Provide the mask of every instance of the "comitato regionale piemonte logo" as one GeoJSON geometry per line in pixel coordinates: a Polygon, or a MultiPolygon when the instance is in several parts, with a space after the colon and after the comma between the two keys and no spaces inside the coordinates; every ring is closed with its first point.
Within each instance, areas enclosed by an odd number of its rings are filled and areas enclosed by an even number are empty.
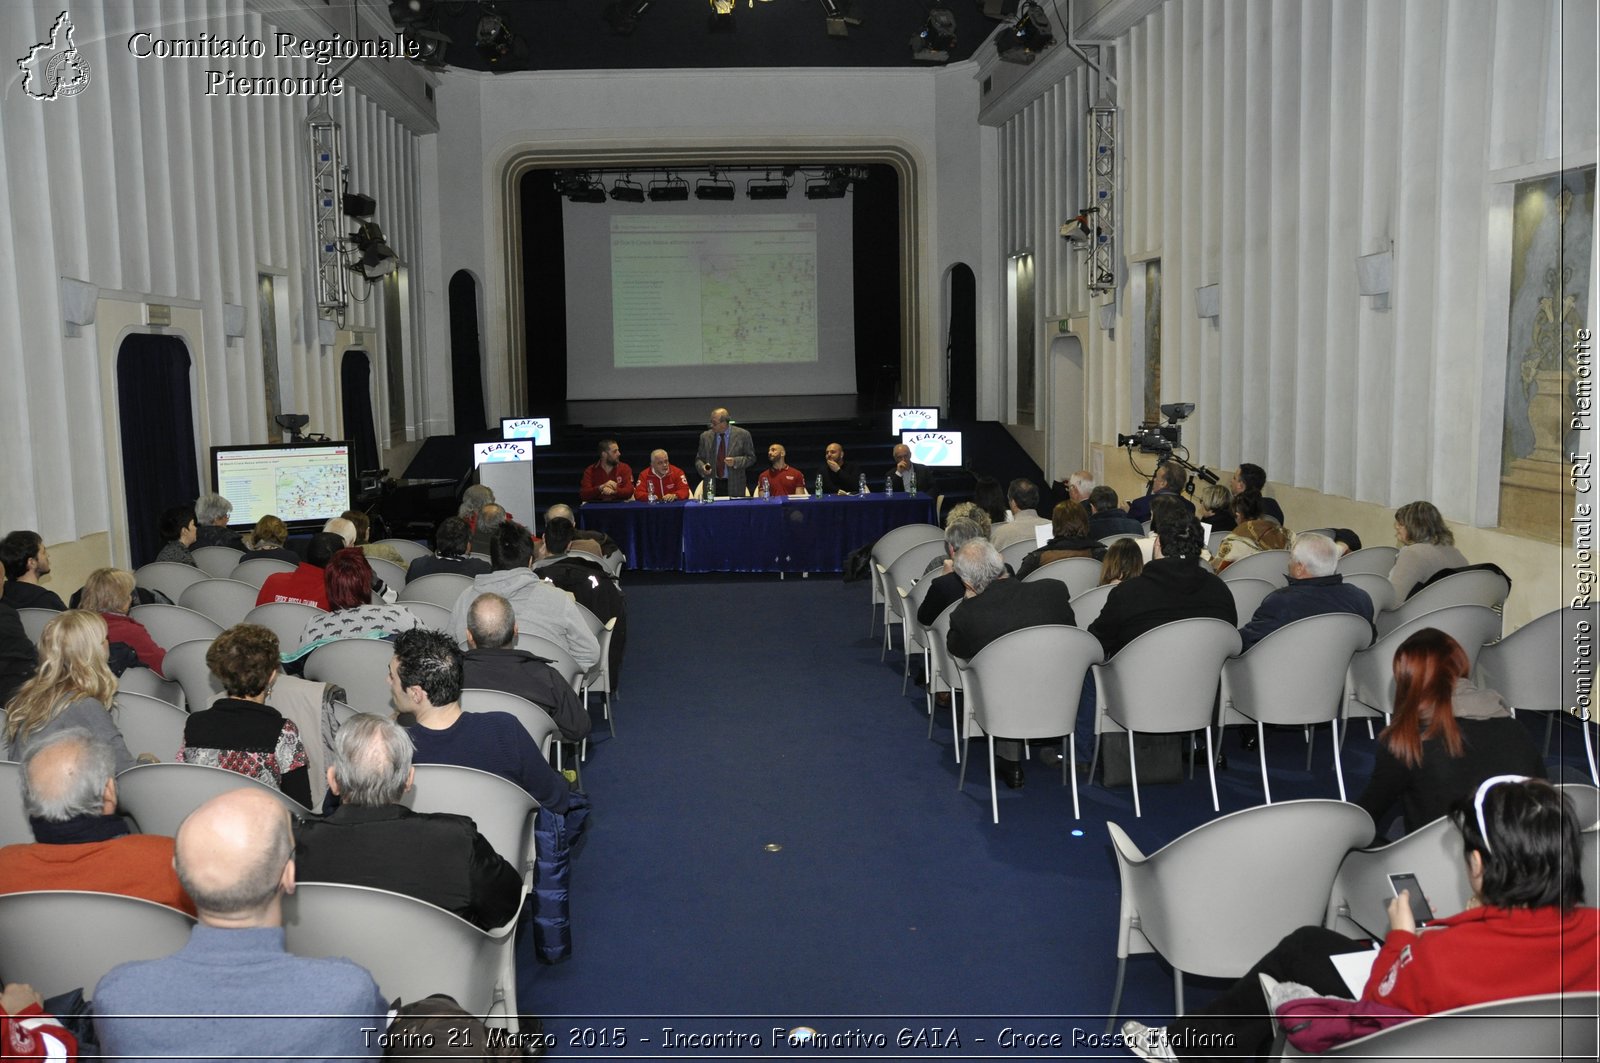
{"type": "Polygon", "coordinates": [[[17,63],[23,74],[22,88],[33,99],[51,101],[80,94],[90,81],[90,68],[73,41],[74,26],[67,12],[63,11],[52,26],[49,39],[34,46],[17,63]]]}

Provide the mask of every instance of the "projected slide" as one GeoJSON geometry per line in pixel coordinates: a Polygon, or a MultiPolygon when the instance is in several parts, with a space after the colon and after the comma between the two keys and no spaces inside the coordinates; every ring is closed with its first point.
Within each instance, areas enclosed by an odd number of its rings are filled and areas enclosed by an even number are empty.
{"type": "Polygon", "coordinates": [[[258,516],[270,513],[289,523],[326,520],[349,508],[351,497],[350,457],[347,443],[323,445],[297,445],[226,448],[213,448],[215,490],[231,501],[237,514],[258,516]]]}
{"type": "Polygon", "coordinates": [[[817,222],[814,214],[730,215],[616,215],[611,218],[613,365],[617,369],[817,362],[818,358],[817,293],[817,222]]]}

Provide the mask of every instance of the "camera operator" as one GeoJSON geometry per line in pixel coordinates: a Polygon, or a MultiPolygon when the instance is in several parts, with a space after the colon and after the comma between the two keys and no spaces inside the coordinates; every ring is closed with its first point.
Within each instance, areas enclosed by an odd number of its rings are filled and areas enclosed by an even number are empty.
{"type": "Polygon", "coordinates": [[[1141,523],[1149,521],[1151,500],[1155,495],[1168,494],[1175,495],[1189,513],[1194,514],[1195,506],[1184,494],[1188,481],[1188,472],[1175,460],[1165,460],[1158,466],[1152,479],[1150,492],[1144,497],[1132,500],[1127,507],[1128,517],[1141,523]]]}

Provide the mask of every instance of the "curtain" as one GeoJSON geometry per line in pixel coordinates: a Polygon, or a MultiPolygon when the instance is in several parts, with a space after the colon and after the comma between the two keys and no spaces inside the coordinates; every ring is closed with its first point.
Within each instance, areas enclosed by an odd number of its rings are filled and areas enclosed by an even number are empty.
{"type": "Polygon", "coordinates": [[[190,379],[191,359],[185,344],[176,337],[135,333],[125,339],[117,355],[117,395],[130,551],[135,568],[153,560],[161,546],[156,526],[160,511],[172,506],[193,503],[200,491],[190,379]]]}
{"type": "Polygon", "coordinates": [[[340,366],[343,425],[345,438],[351,445],[356,461],[357,474],[379,468],[379,453],[376,440],[371,391],[370,361],[366,351],[351,348],[345,352],[340,366]]]}

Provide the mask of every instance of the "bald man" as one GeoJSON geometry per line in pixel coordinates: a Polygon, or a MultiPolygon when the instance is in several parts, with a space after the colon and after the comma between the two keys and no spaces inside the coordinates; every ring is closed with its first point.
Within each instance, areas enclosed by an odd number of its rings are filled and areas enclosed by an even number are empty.
{"type": "Polygon", "coordinates": [[[294,845],[288,812],[278,799],[260,790],[240,788],[215,797],[191,813],[176,834],[175,861],[178,877],[195,903],[200,918],[185,948],[163,959],[120,964],[101,979],[94,993],[97,1036],[106,1055],[152,1059],[182,1056],[218,1059],[239,1056],[315,1059],[379,1056],[382,1048],[362,1028],[384,1028],[387,1006],[369,973],[349,960],[301,958],[286,952],[281,898],[295,887],[294,845]]]}
{"type": "Polygon", "coordinates": [[[768,456],[770,465],[769,469],[762,472],[759,478],[757,493],[774,497],[790,495],[803,495],[808,493],[804,473],[786,463],[786,449],[782,444],[774,443],[769,446],[768,456]]]}
{"type": "Polygon", "coordinates": [[[859,492],[861,484],[861,474],[856,464],[845,461],[845,451],[841,444],[834,442],[826,445],[824,457],[824,464],[820,471],[823,481],[823,495],[854,495],[859,492]]]}

